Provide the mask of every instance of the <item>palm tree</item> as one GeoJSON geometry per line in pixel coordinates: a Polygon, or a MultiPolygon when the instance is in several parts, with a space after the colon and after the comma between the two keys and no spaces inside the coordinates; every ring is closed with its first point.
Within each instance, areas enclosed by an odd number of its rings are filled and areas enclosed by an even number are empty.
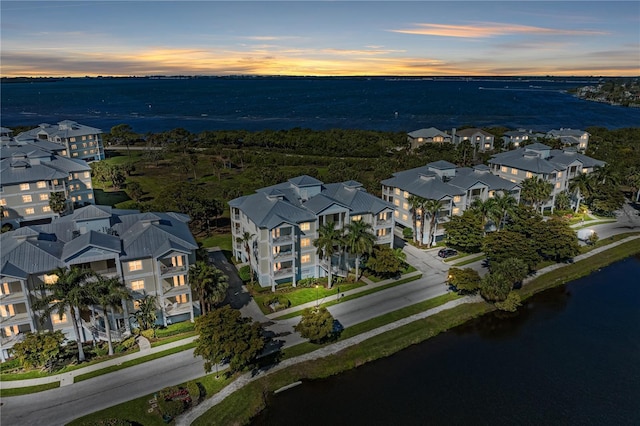
{"type": "Polygon", "coordinates": [[[114,309],[119,309],[122,305],[123,300],[132,299],[125,285],[117,277],[109,278],[96,274],[97,280],[89,284],[88,288],[94,301],[102,307],[104,318],[108,344],[108,354],[113,356],[113,348],[110,323],[107,311],[109,308],[112,312],[112,318],[114,309]]]}
{"type": "Polygon", "coordinates": [[[43,314],[40,321],[44,322],[54,311],[62,321],[62,319],[68,309],[78,346],[78,358],[80,362],[85,361],[85,355],[82,347],[82,343],[78,323],[77,315],[82,308],[87,306],[92,303],[91,297],[85,284],[88,278],[92,275],[90,271],[80,269],[74,266],[68,269],[66,268],[59,268],[52,272],[58,277],[55,283],[51,284],[44,284],[38,288],[44,293],[44,296],[35,300],[33,307],[37,310],[42,310],[43,314]]]}
{"type": "Polygon", "coordinates": [[[138,309],[133,316],[142,330],[146,330],[153,327],[157,318],[157,300],[156,296],[151,295],[147,294],[142,298],[137,300],[138,305],[138,309]]]}
{"type": "Polygon", "coordinates": [[[553,185],[537,176],[525,179],[522,183],[521,188],[521,197],[527,202],[533,205],[534,209],[537,210],[540,204],[549,199],[553,190],[553,185]]]}
{"type": "Polygon", "coordinates": [[[199,261],[189,267],[188,278],[192,291],[196,293],[200,302],[201,309],[202,316],[211,310],[211,306],[221,302],[225,297],[228,286],[228,277],[215,267],[203,261],[199,261]]]}
{"type": "Polygon", "coordinates": [[[430,246],[434,243],[435,237],[435,230],[436,230],[438,214],[441,208],[441,204],[439,200],[428,199],[424,202],[421,207],[422,213],[422,229],[421,238],[423,238],[424,232],[424,225],[428,216],[430,222],[429,233],[429,238],[427,242],[428,246],[430,246]]]}
{"type": "Polygon", "coordinates": [[[236,240],[239,243],[243,243],[249,264],[250,270],[250,274],[251,284],[253,284],[253,277],[254,277],[252,268],[251,255],[251,251],[250,244],[255,236],[256,235],[245,230],[241,237],[237,237],[236,240]]]}
{"type": "Polygon", "coordinates": [[[612,185],[618,185],[618,178],[614,169],[609,163],[605,165],[600,167],[595,168],[593,174],[595,179],[597,183],[606,184],[608,180],[612,185]]]}
{"type": "Polygon", "coordinates": [[[359,266],[362,255],[372,253],[376,238],[373,232],[373,228],[370,224],[360,220],[356,221],[352,221],[346,228],[345,243],[348,250],[355,255],[356,281],[359,279],[359,266]]]}
{"type": "Polygon", "coordinates": [[[486,236],[486,228],[487,224],[491,218],[495,216],[497,211],[497,207],[495,198],[489,198],[483,201],[482,199],[476,198],[471,204],[470,208],[481,216],[483,224],[483,231],[486,236]]]}
{"type": "Polygon", "coordinates": [[[516,199],[512,195],[508,194],[502,194],[498,193],[493,199],[495,204],[495,209],[493,209],[494,219],[497,223],[496,222],[496,227],[499,231],[506,220],[506,216],[512,213],[516,207],[518,203],[516,199]]]}
{"type": "Polygon", "coordinates": [[[312,242],[317,249],[317,255],[326,260],[328,265],[328,288],[332,288],[332,257],[336,250],[335,246],[340,244],[341,236],[341,232],[335,228],[333,221],[320,226],[318,230],[318,238],[312,242]]]}
{"type": "Polygon", "coordinates": [[[420,211],[420,207],[426,200],[425,198],[418,196],[414,195],[410,195],[407,200],[410,207],[410,211],[412,215],[413,231],[413,241],[416,242],[418,233],[417,232],[417,222],[418,218],[421,213],[420,211]]]}
{"type": "Polygon", "coordinates": [[[589,197],[592,190],[592,177],[585,173],[580,173],[573,178],[569,183],[569,191],[575,194],[577,201],[575,210],[576,214],[579,210],[580,204],[582,199],[589,197]]]}

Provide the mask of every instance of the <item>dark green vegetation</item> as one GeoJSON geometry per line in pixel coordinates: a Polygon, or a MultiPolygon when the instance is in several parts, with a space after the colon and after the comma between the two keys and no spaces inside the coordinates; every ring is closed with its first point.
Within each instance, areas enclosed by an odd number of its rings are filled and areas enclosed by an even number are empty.
{"type": "Polygon", "coordinates": [[[613,80],[609,80],[601,84],[593,86],[585,86],[569,91],[574,93],[580,98],[597,102],[601,102],[630,107],[640,107],[640,80],[637,78],[621,78],[613,80]]]}
{"type": "Polygon", "coordinates": [[[294,330],[300,333],[301,336],[313,343],[318,343],[327,339],[332,335],[334,318],[328,310],[324,307],[318,307],[314,308],[308,308],[304,310],[301,316],[300,322],[294,326],[294,330]]]}

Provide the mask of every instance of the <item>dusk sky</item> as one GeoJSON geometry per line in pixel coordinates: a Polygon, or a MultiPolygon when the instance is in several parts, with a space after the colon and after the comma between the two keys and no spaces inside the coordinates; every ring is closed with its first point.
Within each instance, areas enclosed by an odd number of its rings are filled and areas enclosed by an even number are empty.
{"type": "Polygon", "coordinates": [[[296,2],[138,1],[13,2],[3,0],[1,4],[1,76],[214,75],[246,74],[255,75],[407,75],[560,75],[640,76],[640,2],[579,1],[553,2],[462,1],[366,2],[296,2]]]}

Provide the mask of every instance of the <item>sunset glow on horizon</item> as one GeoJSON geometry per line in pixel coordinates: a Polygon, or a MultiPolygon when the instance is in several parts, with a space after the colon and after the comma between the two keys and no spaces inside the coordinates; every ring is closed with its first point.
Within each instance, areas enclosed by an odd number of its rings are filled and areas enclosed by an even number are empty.
{"type": "Polygon", "coordinates": [[[180,75],[400,76],[459,76],[463,75],[530,76],[640,76],[640,2],[346,2],[216,2],[212,1],[174,2],[139,1],[61,2],[4,1],[0,4],[2,30],[1,77],[124,76],[180,75]]]}

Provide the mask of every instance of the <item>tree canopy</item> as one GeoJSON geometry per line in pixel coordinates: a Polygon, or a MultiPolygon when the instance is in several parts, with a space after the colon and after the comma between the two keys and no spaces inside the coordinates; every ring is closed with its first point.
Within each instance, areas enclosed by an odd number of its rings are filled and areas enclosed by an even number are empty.
{"type": "Polygon", "coordinates": [[[311,342],[316,343],[323,341],[332,335],[334,318],[328,310],[324,307],[318,307],[314,308],[307,308],[303,311],[300,322],[294,326],[295,330],[300,333],[302,337],[310,340],[311,342]]]}

